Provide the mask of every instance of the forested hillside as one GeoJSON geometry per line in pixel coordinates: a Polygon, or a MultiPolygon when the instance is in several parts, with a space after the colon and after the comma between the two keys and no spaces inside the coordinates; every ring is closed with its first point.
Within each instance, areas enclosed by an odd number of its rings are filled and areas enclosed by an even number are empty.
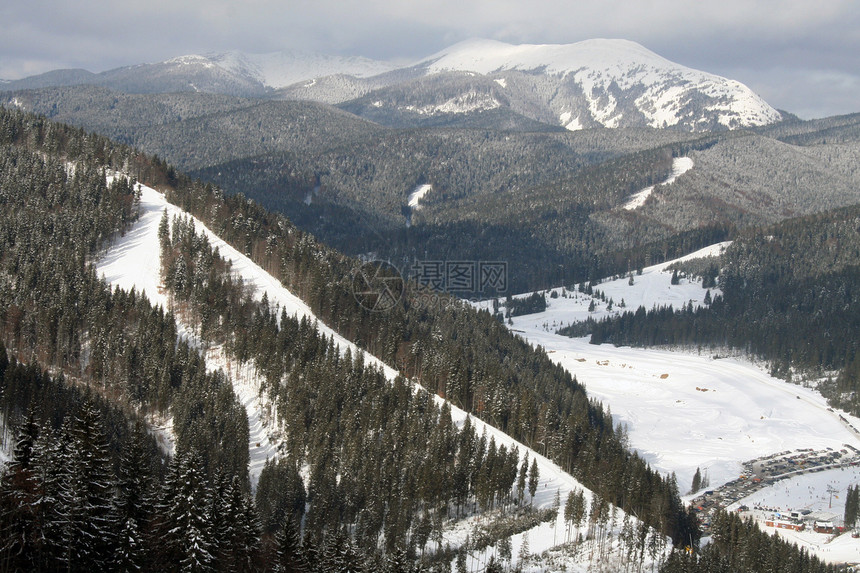
{"type": "MultiPolygon", "coordinates": [[[[101,246],[135,218],[135,183],[120,177],[109,187],[102,167],[120,167],[166,185],[173,178],[176,199],[220,217],[211,222],[229,237],[239,235],[245,251],[270,257],[268,268],[281,268],[299,292],[304,293],[323,317],[392,363],[402,362],[407,373],[421,368],[429,385],[446,390],[453,400],[490,419],[574,469],[612,502],[650,513],[652,494],[663,498],[651,523],[680,538],[692,527],[678,501],[674,483],[652,473],[639,459],[625,452],[608,419],[568,375],[509,334],[490,317],[455,306],[443,311],[400,308],[394,316],[368,316],[343,287],[349,279],[350,261],[316,243],[280,217],[273,217],[244,201],[225,202],[212,189],[195,184],[130,149],[112,145],[106,140],[30,116],[2,111],[3,154],[3,255],[2,312],[3,338],[14,357],[62,372],[71,383],[88,385],[130,411],[173,418],[177,444],[171,475],[197,472],[185,482],[194,490],[180,495],[205,500],[217,483],[229,483],[234,475],[240,488],[247,492],[247,419],[222,374],[208,374],[197,350],[177,338],[175,317],[133,292],[109,291],[89,266],[101,246]],[[624,479],[642,482],[635,499],[622,494],[624,479]],[[614,481],[598,479],[597,464],[616,468],[614,481]],[[532,363],[531,374],[514,373],[515,364],[532,363]],[[519,396],[523,403],[510,411],[507,396],[519,396]],[[506,367],[495,357],[501,351],[511,355],[506,367]],[[469,335],[470,345],[458,343],[457,335],[469,335]]],[[[340,356],[307,325],[278,322],[255,305],[243,304],[239,296],[216,294],[230,279],[217,280],[220,264],[182,226],[173,228],[177,261],[187,261],[191,268],[167,261],[166,282],[179,299],[233,301],[222,307],[205,306],[221,326],[202,329],[213,340],[226,336],[239,356],[255,357],[276,380],[328,378],[334,391],[383,392],[391,397],[368,402],[367,416],[377,424],[375,434],[395,442],[400,453],[408,452],[406,435],[427,435],[436,424],[448,445],[436,452],[449,464],[466,464],[478,471],[485,453],[459,444],[480,443],[475,435],[453,433],[442,411],[413,399],[404,386],[391,387],[373,371],[340,356]],[[402,434],[394,429],[399,418],[431,427],[402,434]],[[282,353],[260,353],[281,338],[282,353]],[[191,269],[211,273],[200,283],[192,279],[191,269]],[[383,403],[395,414],[373,413],[383,403]],[[199,250],[182,252],[182,245],[199,250]]],[[[388,553],[401,546],[413,519],[432,517],[414,504],[446,495],[454,509],[478,493],[432,493],[432,498],[398,496],[397,512],[372,518],[363,511],[375,506],[373,490],[355,499],[359,491],[342,485],[329,492],[336,469],[324,454],[327,448],[345,448],[339,440],[360,436],[317,424],[346,421],[362,412],[354,392],[346,392],[343,402],[324,400],[313,406],[318,391],[272,385],[272,393],[286,392],[292,408],[311,399],[303,414],[306,431],[291,434],[294,467],[313,460],[308,500],[315,531],[337,531],[342,524],[362,525],[363,535],[353,540],[372,552],[384,523],[388,553]],[[326,408],[345,408],[338,416],[326,408]]],[[[203,553],[192,555],[186,538],[147,556],[168,568],[187,559],[213,559],[217,527],[204,502],[177,515],[168,480],[161,485],[166,514],[133,523],[141,538],[156,539],[160,519],[197,519],[196,531],[182,530],[182,535],[199,535],[203,553]]],[[[89,559],[28,545],[20,563],[82,563],[89,559]]],[[[403,471],[401,458],[393,458],[382,474],[415,478],[410,488],[448,483],[403,471]]],[[[481,504],[509,500],[511,481],[480,494],[481,504]]],[[[356,480],[380,475],[380,467],[363,465],[375,458],[363,456],[342,462],[358,463],[356,480]]],[[[23,542],[40,534],[21,521],[10,521],[4,527],[21,528],[23,542]]],[[[519,467],[520,457],[503,451],[500,469],[519,467]]],[[[288,520],[282,513],[280,521],[266,523],[271,532],[288,520]]],[[[103,525],[118,535],[119,521],[103,525]]],[[[8,420],[18,424],[21,411],[8,420]]],[[[383,490],[387,497],[401,488],[383,490]]]]}
{"type": "MultiPolygon", "coordinates": [[[[442,296],[429,306],[411,290],[389,312],[369,312],[354,299],[351,284],[356,262],[316,241],[284,219],[241,197],[227,197],[215,187],[190,180],[158,160],[97,136],[20,112],[0,109],[0,373],[4,386],[4,422],[17,429],[18,443],[0,488],[3,563],[15,570],[142,568],[146,570],[341,570],[363,567],[368,571],[449,570],[452,557],[443,547],[424,555],[425,542],[437,534],[442,523],[465,513],[501,507],[513,521],[495,535],[530,526],[535,518],[525,507],[524,490],[533,473],[523,453],[497,446],[467,427],[452,426],[449,412],[409,386],[406,377],[500,428],[572,473],[601,500],[632,514],[680,544],[694,543],[699,534],[694,516],[682,505],[673,476],[661,476],[625,447],[624,435],[572,376],[504,328],[495,318],[442,296]],[[319,318],[404,374],[392,384],[357,357],[342,354],[311,324],[275,314],[265,300],[252,302],[225,263],[186,219],[162,222],[163,282],[173,301],[170,310],[152,306],[140,293],[109,289],[91,267],[101,251],[135,221],[138,193],[135,178],[106,177],[111,168],[160,188],[307,301],[319,318]],[[248,419],[224,373],[208,371],[200,349],[222,344],[235,359],[255,365],[287,431],[286,452],[262,472],[254,503],[248,483],[248,419]],[[135,425],[172,419],[175,450],[167,461],[135,425]],[[178,336],[179,322],[199,334],[178,336]]],[[[806,570],[826,570],[816,560],[806,570]]]]}
{"type": "MultiPolygon", "coordinates": [[[[204,94],[132,95],[86,86],[7,92],[3,99],[53,118],[86,127],[163,157],[182,170],[286,215],[298,227],[346,253],[390,260],[405,274],[416,261],[507,261],[510,292],[522,292],[619,273],[664,260],[681,244],[694,248],[733,237],[736,230],[856,203],[858,199],[858,115],[805,122],[790,117],[779,124],[742,131],[696,134],[670,129],[593,129],[559,133],[534,122],[512,125],[499,109],[489,109],[452,128],[432,124],[422,127],[384,127],[340,109],[319,103],[246,99],[204,94]],[[665,180],[672,158],[688,157],[694,166],[670,185],[658,185],[640,208],[622,209],[630,194],[665,180]],[[420,185],[430,185],[418,211],[407,206],[408,195],[420,185]]],[[[493,80],[450,77],[451,95],[466,81],[489,93],[500,86],[493,80]]],[[[372,117],[373,101],[359,101],[365,117],[372,117]]],[[[444,99],[416,88],[414,97],[444,99]]],[[[391,88],[395,100],[404,88],[391,88]]]]}
{"type": "Polygon", "coordinates": [[[651,514],[652,502],[626,491],[625,483],[641,483],[640,491],[662,492],[656,521],[671,537],[696,528],[676,496],[674,483],[651,472],[639,457],[624,450],[622,440],[601,408],[588,400],[582,387],[566,371],[554,365],[543,352],[534,349],[511,334],[489,313],[476,312],[452,298],[438,296],[435,304],[425,304],[418,293],[411,290],[386,312],[373,312],[361,306],[353,295],[352,278],[357,262],[317,243],[313,238],[295,229],[282,217],[268,213],[248,201],[200,189],[168,190],[168,198],[201,219],[209,228],[257,261],[308,302],[316,315],[343,335],[437,394],[485,420],[553,460],[605,498],[642,516],[651,514]]]}
{"type": "MultiPolygon", "coordinates": [[[[3,559],[14,570],[48,570],[119,566],[115,559],[141,560],[162,530],[165,552],[191,547],[183,536],[195,534],[180,524],[183,509],[169,500],[180,499],[177,466],[161,483],[142,484],[130,495],[161,499],[155,512],[142,516],[152,501],[123,501],[118,492],[125,471],[116,454],[129,442],[127,424],[149,416],[173,418],[177,453],[174,464],[193,456],[193,471],[208,482],[235,483],[239,502],[247,492],[247,417],[223,376],[208,374],[197,350],[178,340],[174,316],[152,306],[136,292],[110,291],[89,266],[98,249],[132,222],[136,212],[134,183],[122,178],[107,186],[104,167],[138,165],[142,173],[163,172],[159,166],[130,149],[117,147],[103,138],[2,109],[0,113],[0,191],[2,242],[0,246],[0,322],[5,347],[13,358],[3,377],[8,402],[4,422],[21,428],[14,458],[3,484],[3,559]],[[98,412],[86,404],[105,409],[105,400],[130,420],[123,423],[112,413],[107,436],[98,412]],[[129,550],[127,554],[112,551],[114,541],[129,550]],[[60,400],[63,391],[72,397],[60,400]],[[54,373],[40,374],[42,367],[54,373]]],[[[157,551],[149,556],[156,561],[189,558],[157,551]]],[[[151,456],[131,461],[144,467],[162,464],[151,456]]]]}

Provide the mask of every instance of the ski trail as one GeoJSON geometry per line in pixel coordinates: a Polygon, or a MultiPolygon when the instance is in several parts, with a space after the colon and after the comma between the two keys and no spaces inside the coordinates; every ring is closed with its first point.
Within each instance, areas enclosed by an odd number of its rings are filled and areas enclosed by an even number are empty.
{"type": "MultiPolygon", "coordinates": [[[[158,226],[165,209],[169,218],[189,215],[165,199],[164,195],[149,187],[141,186],[140,219],[129,231],[107,250],[96,265],[97,272],[112,286],[144,292],[153,304],[168,308],[167,296],[160,287],[160,266],[158,226]]],[[[252,364],[236,365],[220,347],[209,347],[207,351],[207,368],[214,371],[222,367],[229,376],[236,395],[246,409],[249,422],[249,468],[252,484],[256,484],[264,463],[278,455],[280,438],[272,408],[260,393],[261,382],[252,364]]],[[[378,366],[389,380],[394,380],[399,372],[347,340],[317,318],[306,304],[250,259],[216,235],[198,219],[193,218],[196,231],[205,233],[212,247],[217,247],[220,255],[231,263],[233,272],[241,276],[256,300],[261,300],[265,293],[272,307],[279,307],[299,319],[304,317],[316,324],[321,334],[332,337],[343,353],[348,347],[353,354],[361,353],[366,363],[378,366]]],[[[563,505],[570,491],[583,490],[589,503],[592,494],[575,479],[556,464],[494,427],[449,403],[453,420],[461,429],[468,416],[478,436],[484,433],[509,450],[516,447],[521,457],[528,452],[529,461],[536,459],[540,476],[536,495],[531,501],[536,508],[544,509],[553,507],[558,497],[563,505]]],[[[524,535],[529,535],[529,547],[532,555],[550,549],[563,541],[559,532],[563,530],[563,510],[554,523],[543,524],[511,538],[516,556],[524,535]]],[[[495,549],[491,547],[483,551],[470,553],[469,562],[476,564],[485,563],[495,549]]],[[[463,541],[457,532],[446,535],[446,540],[455,545],[463,541]]],[[[193,330],[183,327],[180,335],[191,340],[197,340],[193,330]]],[[[447,401],[433,394],[434,401],[440,406],[447,401]]],[[[415,391],[426,391],[416,384],[415,391]]]]}

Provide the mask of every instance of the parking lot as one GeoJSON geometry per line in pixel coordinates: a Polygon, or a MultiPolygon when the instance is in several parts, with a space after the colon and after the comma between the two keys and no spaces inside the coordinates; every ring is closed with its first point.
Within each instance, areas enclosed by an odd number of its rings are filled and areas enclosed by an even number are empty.
{"type": "Polygon", "coordinates": [[[716,488],[705,490],[691,501],[692,506],[700,512],[700,521],[706,530],[712,513],[719,508],[726,508],[761,489],[769,486],[779,480],[798,475],[860,464],[860,450],[845,443],[841,449],[828,448],[824,450],[803,449],[782,452],[748,461],[743,464],[743,473],[735,479],[716,488]]]}

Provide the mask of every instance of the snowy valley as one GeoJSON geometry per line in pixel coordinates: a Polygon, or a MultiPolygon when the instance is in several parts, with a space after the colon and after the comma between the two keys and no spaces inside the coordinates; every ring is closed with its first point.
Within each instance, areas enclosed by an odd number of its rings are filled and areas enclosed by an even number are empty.
{"type": "MultiPolygon", "coordinates": [[[[672,261],[645,268],[639,273],[594,283],[594,295],[585,294],[578,288],[541,291],[547,302],[546,311],[509,318],[509,329],[548,352],[552,359],[573,373],[591,394],[611,410],[614,422],[627,430],[630,446],[663,474],[675,473],[684,500],[697,506],[714,495],[701,497],[704,490],[716,490],[720,506],[754,518],[767,533],[775,532],[828,562],[851,563],[860,561],[860,542],[847,531],[837,536],[812,531],[813,519],[842,524],[848,487],[860,482],[860,418],[831,407],[815,388],[815,381],[790,383],[772,376],[764,363],[756,362],[736,352],[697,348],[637,348],[590,344],[588,337],[566,337],[556,332],[563,327],[590,319],[598,320],[642,307],[649,309],[666,305],[702,307],[706,296],[719,296],[719,288],[703,289],[700,278],[672,280],[672,261]],[[766,522],[791,512],[804,512],[805,532],[767,527],[766,522]],[[785,458],[778,471],[762,473],[759,467],[769,458],[785,458]],[[695,493],[689,488],[697,472],[708,482],[695,493]],[[833,462],[806,461],[817,456],[832,458],[833,462]]],[[[693,253],[679,260],[719,257],[729,243],[721,243],[693,253]]],[[[493,301],[484,301],[477,306],[492,311],[493,301]]],[[[703,521],[707,523],[709,505],[702,510],[703,521]]],[[[530,293],[513,298],[528,298],[530,293]]]]}

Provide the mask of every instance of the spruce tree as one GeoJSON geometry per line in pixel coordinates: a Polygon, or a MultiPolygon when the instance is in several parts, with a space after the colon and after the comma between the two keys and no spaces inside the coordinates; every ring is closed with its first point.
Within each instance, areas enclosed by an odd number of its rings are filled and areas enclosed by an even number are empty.
{"type": "Polygon", "coordinates": [[[697,467],[696,471],[693,477],[690,491],[691,495],[697,492],[701,489],[702,478],[701,475],[700,468],[697,467]]]}
{"type": "Polygon", "coordinates": [[[6,348],[1,338],[0,340],[0,381],[2,381],[5,372],[9,364],[9,360],[6,348]]]}
{"type": "Polygon", "coordinates": [[[517,494],[520,505],[522,504],[527,485],[528,467],[529,469],[528,460],[528,453],[526,453],[523,458],[522,464],[520,467],[517,483],[517,494]]]}
{"type": "Polygon", "coordinates": [[[275,571],[278,573],[308,573],[307,565],[304,555],[300,540],[298,527],[292,519],[286,519],[276,534],[276,544],[277,548],[276,552],[275,571]]]}
{"type": "Polygon", "coordinates": [[[108,569],[111,563],[116,535],[119,529],[113,503],[113,494],[115,483],[111,459],[100,413],[89,402],[85,402],[72,427],[68,473],[65,496],[68,501],[67,552],[70,567],[83,566],[87,568],[108,569]]]}
{"type": "Polygon", "coordinates": [[[124,523],[131,519],[135,524],[135,529],[139,529],[149,521],[154,503],[154,479],[152,475],[152,453],[150,449],[149,436],[147,431],[142,423],[136,423],[129,440],[121,453],[118,469],[115,505],[120,523],[124,523]]]}
{"type": "Polygon", "coordinates": [[[860,486],[853,486],[849,485],[847,490],[845,502],[844,518],[845,526],[850,528],[855,526],[858,515],[858,509],[860,509],[860,486]]]}
{"type": "Polygon", "coordinates": [[[528,483],[529,493],[533,504],[534,499],[537,489],[539,481],[539,470],[536,457],[532,462],[528,477],[528,483]]]}
{"type": "Polygon", "coordinates": [[[41,483],[33,460],[38,457],[37,442],[40,432],[40,427],[31,411],[27,420],[19,430],[13,459],[0,480],[0,538],[3,542],[0,546],[0,562],[7,564],[10,570],[34,570],[38,561],[35,546],[40,534],[39,519],[41,512],[38,502],[41,483]]]}
{"type": "Polygon", "coordinates": [[[164,556],[165,562],[163,568],[179,568],[187,570],[207,571],[212,569],[214,558],[212,551],[212,521],[208,511],[210,507],[209,498],[209,484],[201,469],[201,456],[195,451],[187,452],[179,451],[172,461],[168,469],[168,474],[163,486],[159,510],[161,523],[159,534],[166,552],[164,556]]]}

